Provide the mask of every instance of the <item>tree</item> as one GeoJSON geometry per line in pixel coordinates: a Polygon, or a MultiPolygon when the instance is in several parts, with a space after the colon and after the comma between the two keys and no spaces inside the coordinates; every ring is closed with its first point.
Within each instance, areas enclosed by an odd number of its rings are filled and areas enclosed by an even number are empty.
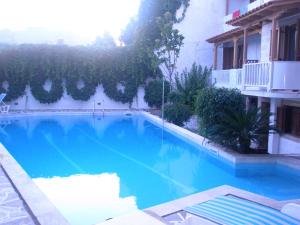
{"type": "Polygon", "coordinates": [[[101,49],[108,49],[116,47],[116,44],[113,38],[109,33],[106,32],[101,36],[96,37],[96,39],[93,45],[94,45],[94,47],[101,49]]]}
{"type": "Polygon", "coordinates": [[[131,20],[121,35],[121,41],[127,45],[136,43],[142,40],[146,37],[149,45],[148,47],[152,46],[152,50],[155,44],[155,40],[160,37],[160,30],[158,25],[156,22],[156,17],[162,17],[166,12],[170,12],[172,15],[172,19],[175,23],[179,23],[184,19],[190,0],[142,0],[140,6],[139,11],[137,17],[131,20]],[[177,10],[183,8],[181,15],[176,19],[177,10]]]}
{"type": "Polygon", "coordinates": [[[167,76],[172,88],[173,81],[173,77],[176,70],[176,66],[180,51],[180,49],[182,46],[184,37],[180,34],[178,30],[173,28],[174,23],[173,18],[171,13],[166,12],[163,17],[157,17],[157,23],[159,27],[161,33],[160,38],[155,40],[155,53],[164,72],[167,76]]]}

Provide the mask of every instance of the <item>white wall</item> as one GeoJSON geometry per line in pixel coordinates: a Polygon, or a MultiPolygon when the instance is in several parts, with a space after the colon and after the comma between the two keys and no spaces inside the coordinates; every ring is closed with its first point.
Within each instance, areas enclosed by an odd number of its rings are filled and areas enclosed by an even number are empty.
{"type": "MultiPolygon", "coordinates": [[[[94,102],[96,110],[109,109],[129,109],[129,104],[124,104],[115,101],[111,99],[104,94],[102,86],[98,86],[96,93],[89,101],[77,101],[73,100],[71,96],[67,95],[65,92],[62,98],[58,102],[51,104],[42,104],[37,101],[32,95],[29,88],[27,86],[25,95],[10,103],[12,110],[62,110],[68,109],[73,110],[94,110],[94,102]],[[26,104],[26,96],[28,96],[27,107],[26,104]]],[[[138,93],[138,97],[133,100],[132,108],[139,109],[149,109],[149,107],[144,100],[144,89],[139,87],[138,93]]]]}
{"type": "Polygon", "coordinates": [[[280,137],[280,139],[279,150],[280,154],[295,154],[299,155],[300,153],[300,139],[290,136],[284,135],[280,137]]]}
{"type": "Polygon", "coordinates": [[[206,42],[207,39],[223,32],[223,27],[225,12],[225,1],[213,0],[207,0],[203,1],[197,0],[191,0],[190,5],[187,11],[185,19],[179,24],[176,25],[176,28],[179,29],[180,33],[184,35],[184,45],[181,50],[177,68],[180,73],[185,67],[190,68],[194,62],[201,65],[211,67],[213,63],[213,45],[206,42]]]}

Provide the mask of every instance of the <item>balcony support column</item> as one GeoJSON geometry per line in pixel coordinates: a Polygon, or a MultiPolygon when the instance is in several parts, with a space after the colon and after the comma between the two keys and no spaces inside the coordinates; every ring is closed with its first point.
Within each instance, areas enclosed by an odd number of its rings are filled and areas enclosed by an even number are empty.
{"type": "Polygon", "coordinates": [[[277,47],[278,43],[278,39],[277,26],[277,17],[273,17],[272,20],[272,28],[271,45],[271,52],[270,57],[271,55],[271,61],[274,61],[277,57],[278,45],[277,47]]]}
{"type": "Polygon", "coordinates": [[[216,70],[217,70],[218,66],[218,45],[219,44],[215,43],[214,48],[214,60],[213,69],[216,70]]]}
{"type": "Polygon", "coordinates": [[[238,66],[238,38],[234,38],[233,41],[234,48],[233,59],[233,67],[235,70],[238,66]]]}
{"type": "Polygon", "coordinates": [[[243,51],[243,65],[247,63],[247,58],[248,42],[248,31],[246,27],[244,30],[244,36],[243,51]]]}
{"type": "Polygon", "coordinates": [[[260,108],[262,107],[263,98],[262,97],[258,97],[257,100],[258,100],[257,103],[257,107],[260,108]]]}
{"type": "MultiPolygon", "coordinates": [[[[279,152],[279,147],[280,137],[278,133],[271,133],[269,134],[268,143],[268,153],[271,154],[278,154],[279,152]]],[[[272,125],[276,125],[277,115],[277,108],[281,106],[281,102],[282,103],[280,99],[272,98],[270,100],[270,111],[271,115],[269,119],[270,124],[272,125]]]]}

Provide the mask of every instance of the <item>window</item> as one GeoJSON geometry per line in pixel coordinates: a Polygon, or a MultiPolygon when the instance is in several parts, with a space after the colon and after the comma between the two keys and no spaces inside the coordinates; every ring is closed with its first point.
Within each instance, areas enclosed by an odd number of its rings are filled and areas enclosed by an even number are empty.
{"type": "Polygon", "coordinates": [[[233,60],[234,48],[232,47],[224,47],[223,50],[223,69],[225,70],[234,68],[233,67],[233,60]]]}
{"type": "MultiPolygon", "coordinates": [[[[234,65],[232,64],[234,64],[233,60],[234,56],[234,47],[224,47],[223,50],[223,69],[225,70],[229,69],[233,69],[234,65]]],[[[237,52],[237,68],[242,68],[243,64],[243,45],[238,45],[237,52]]]]}
{"type": "Polygon", "coordinates": [[[277,127],[284,133],[290,134],[295,136],[300,137],[300,107],[288,106],[284,106],[277,109],[277,127]]]}
{"type": "Polygon", "coordinates": [[[278,52],[277,57],[278,55],[278,60],[289,61],[293,61],[300,60],[300,23],[298,20],[297,23],[290,25],[280,27],[278,33],[279,38],[278,39],[278,52]]]}

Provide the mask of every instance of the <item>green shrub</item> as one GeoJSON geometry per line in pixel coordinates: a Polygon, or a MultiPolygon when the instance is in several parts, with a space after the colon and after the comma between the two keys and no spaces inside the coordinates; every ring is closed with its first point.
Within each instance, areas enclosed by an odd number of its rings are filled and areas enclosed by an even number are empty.
{"type": "MultiPolygon", "coordinates": [[[[144,98],[145,100],[151,108],[152,107],[161,108],[162,104],[162,92],[163,86],[162,80],[153,80],[148,83],[145,88],[145,94],[144,98]]],[[[168,95],[170,91],[170,86],[169,82],[165,81],[165,98],[164,100],[166,103],[168,95]]]]}
{"type": "Polygon", "coordinates": [[[229,110],[234,111],[238,111],[245,108],[245,100],[244,96],[240,92],[240,91],[236,89],[216,88],[205,88],[198,93],[196,104],[196,110],[199,120],[199,129],[200,134],[206,137],[211,138],[208,135],[207,130],[216,124],[219,124],[222,118],[222,114],[229,110]]]}
{"type": "Polygon", "coordinates": [[[175,124],[179,126],[183,126],[183,123],[189,120],[189,119],[192,115],[192,111],[190,107],[187,105],[182,104],[178,103],[173,103],[171,104],[167,104],[165,107],[164,113],[166,120],[175,124]]]}
{"type": "Polygon", "coordinates": [[[211,70],[206,67],[202,68],[200,65],[198,66],[194,63],[190,71],[184,70],[179,77],[178,74],[175,79],[175,89],[170,93],[169,98],[170,102],[176,103],[180,102],[182,104],[189,105],[194,112],[195,110],[195,104],[197,96],[197,93],[204,88],[209,87],[210,85],[210,80],[211,70]]]}

